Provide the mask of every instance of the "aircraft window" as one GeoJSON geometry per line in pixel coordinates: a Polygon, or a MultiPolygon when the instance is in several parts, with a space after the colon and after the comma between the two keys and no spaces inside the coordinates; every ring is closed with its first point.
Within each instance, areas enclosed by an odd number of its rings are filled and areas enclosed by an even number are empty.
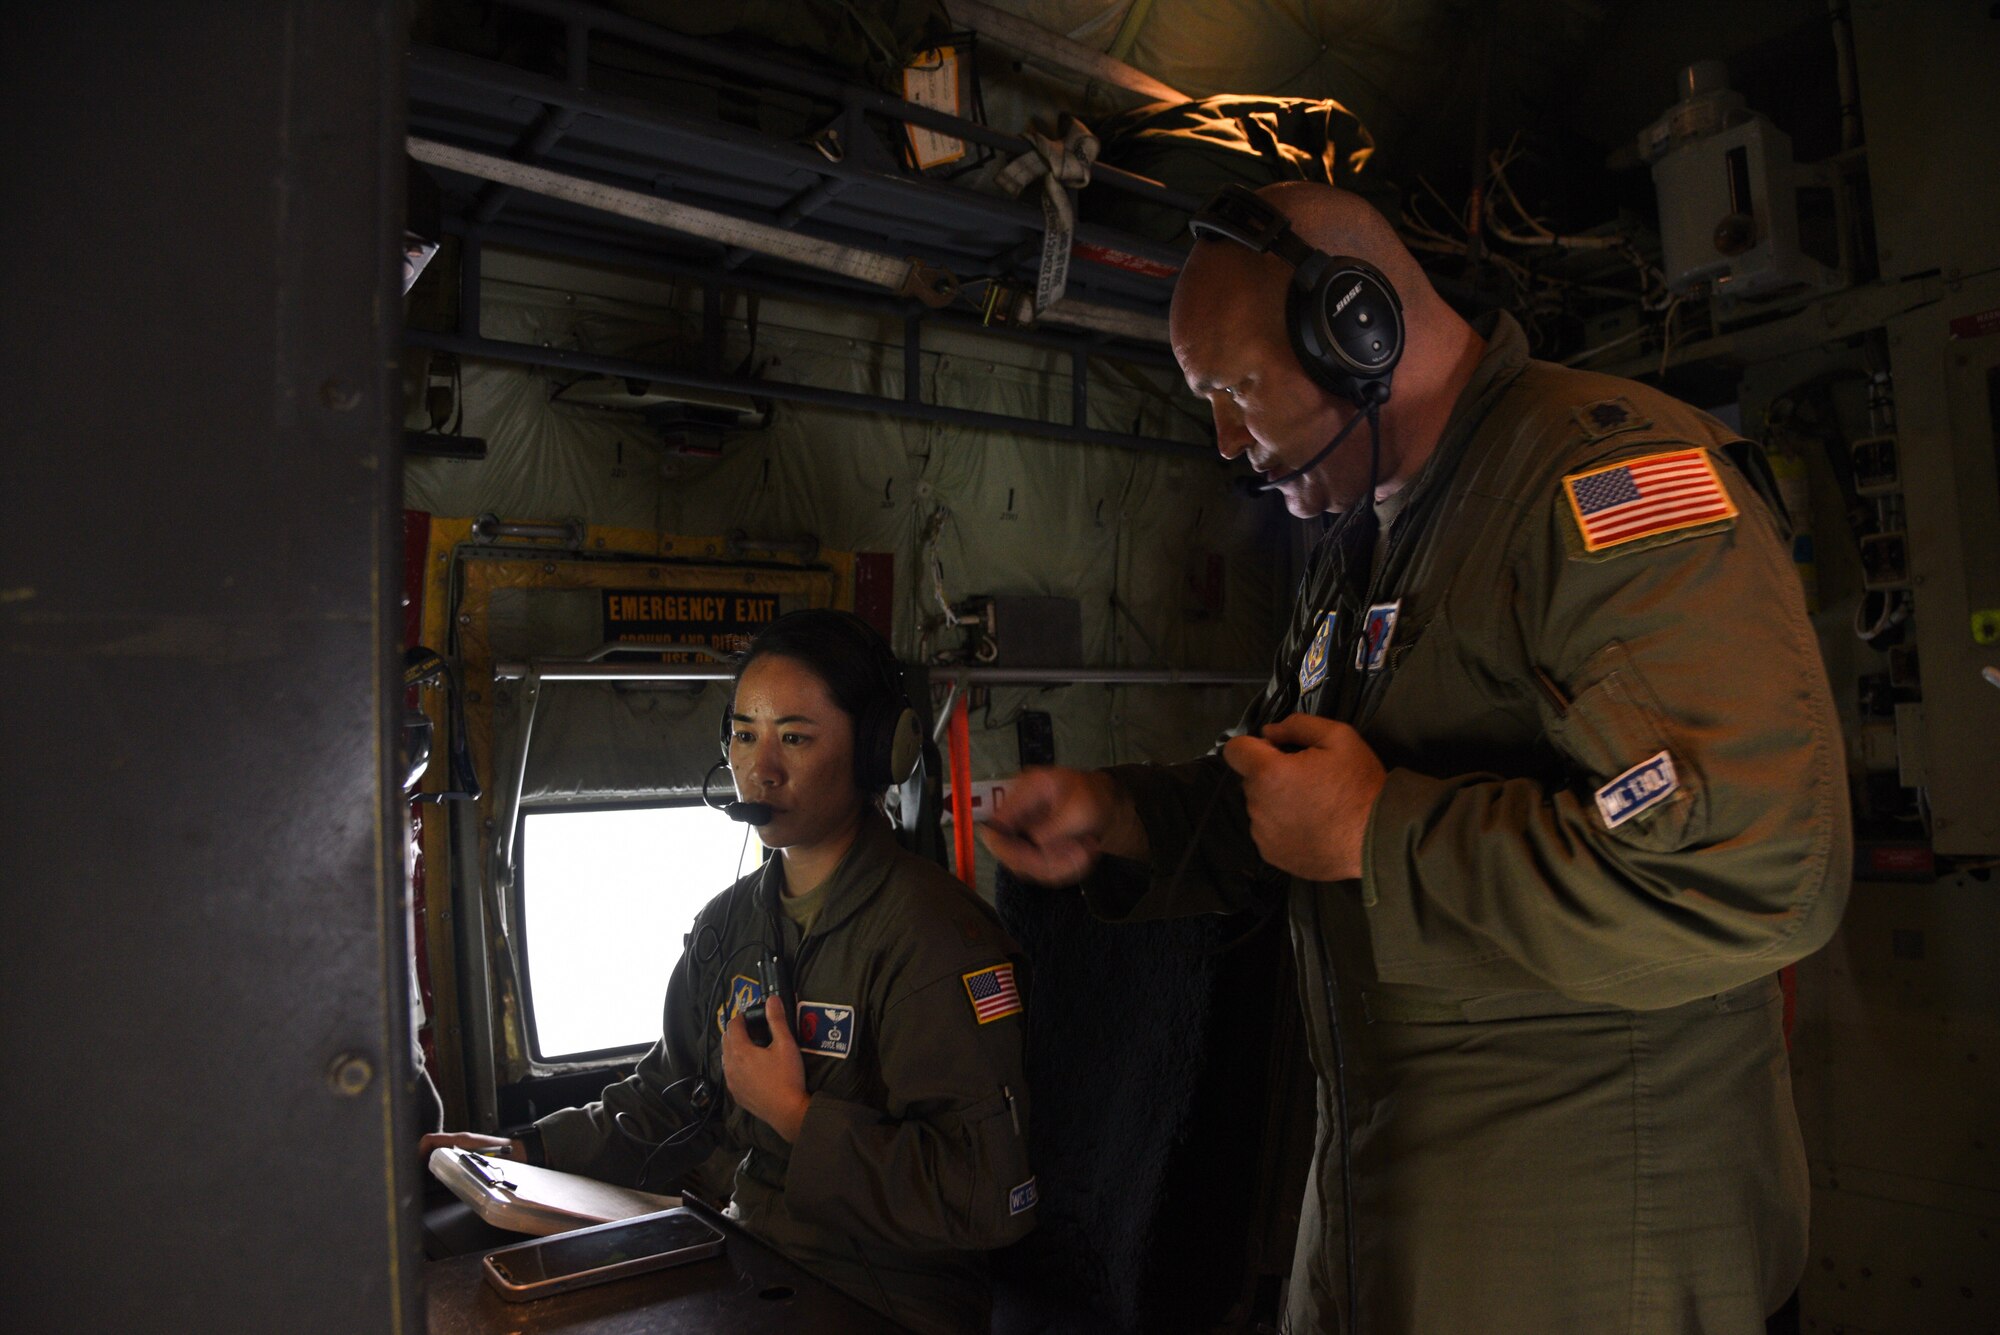
{"type": "Polygon", "coordinates": [[[643,1049],[659,1037],[665,988],[695,914],[701,906],[754,864],[756,852],[746,846],[746,827],[696,803],[608,808],[528,810],[523,816],[520,916],[529,1038],[536,1060],[554,1062],[620,1055],[643,1049]]]}

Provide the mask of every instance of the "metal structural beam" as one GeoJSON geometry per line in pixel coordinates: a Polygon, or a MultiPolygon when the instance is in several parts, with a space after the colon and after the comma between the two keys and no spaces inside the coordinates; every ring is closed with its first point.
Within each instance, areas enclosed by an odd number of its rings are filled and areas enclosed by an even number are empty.
{"type": "Polygon", "coordinates": [[[1052,65],[1130,91],[1150,101],[1183,102],[1190,100],[1188,95],[1121,60],[1074,41],[982,0],[946,0],[946,7],[954,20],[999,44],[1052,65]]]}
{"type": "MultiPolygon", "coordinates": [[[[448,200],[446,227],[463,240],[457,334],[411,331],[410,344],[468,355],[611,374],[641,374],[658,383],[1134,449],[1204,455],[1206,446],[1089,426],[1091,359],[1106,356],[1146,366],[1171,365],[1162,341],[1167,298],[1184,249],[1086,223],[1076,231],[1080,252],[1064,299],[1033,325],[989,325],[983,316],[1031,284],[1041,248],[1042,213],[1030,203],[907,172],[877,132],[883,120],[936,130],[1006,154],[1031,152],[1027,140],[784,60],[685,35],[575,0],[498,0],[497,7],[560,25],[558,74],[425,46],[410,53],[411,132],[448,200]],[[480,325],[480,280],[488,243],[662,273],[702,285],[706,358],[698,373],[486,340],[480,325]],[[722,291],[731,289],[892,315],[903,325],[905,386],[899,398],[728,377],[720,365],[722,291]],[[928,328],[975,330],[1068,353],[1073,390],[1066,423],[925,403],[920,370],[928,328]],[[816,146],[685,111],[660,100],[594,87],[594,61],[637,46],[683,68],[763,90],[790,106],[826,108],[816,146]],[[903,275],[949,273],[970,290],[942,310],[876,287],[810,267],[832,250],[903,275]],[[1054,323],[1069,306],[1080,329],[1054,323]],[[673,219],[703,223],[689,236],[673,219]]],[[[1100,164],[1091,186],[1192,210],[1194,198],[1100,164]]],[[[935,303],[953,286],[946,281],[918,294],[935,303]]]]}
{"type": "MultiPolygon", "coordinates": [[[[963,276],[1004,276],[1038,255],[1042,214],[1028,202],[902,172],[866,123],[850,115],[838,124],[843,149],[836,154],[626,96],[609,95],[495,62],[418,46],[411,52],[411,132],[463,147],[578,172],[617,187],[667,194],[786,229],[798,229],[839,244],[899,243],[929,262],[963,276]]],[[[1078,296],[1162,312],[1172,284],[1160,274],[1178,269],[1184,250],[1086,222],[1075,237],[1097,253],[1133,256],[1127,269],[1086,259],[1072,266],[1071,282],[1078,296]]],[[[518,214],[516,196],[493,194],[482,181],[472,187],[474,221],[491,221],[498,200],[518,214]]],[[[1134,176],[1131,193],[1192,211],[1196,199],[1134,176]]],[[[1120,180],[1099,167],[1089,188],[1114,188],[1120,180]]],[[[552,212],[564,220],[576,217],[574,208],[552,212]]]]}
{"type": "MultiPolygon", "coordinates": [[[[408,139],[408,151],[417,161],[490,182],[482,201],[496,184],[730,247],[730,256],[758,254],[920,299],[924,304],[941,308],[958,297],[956,276],[915,259],[815,237],[794,230],[608,185],[588,178],[415,136],[408,139]]],[[[1166,342],[1166,320],[1159,315],[1063,297],[1040,312],[1039,320],[1152,343],[1166,342]]]]}
{"type": "MultiPolygon", "coordinates": [[[[1062,686],[1076,684],[1218,686],[1263,684],[1265,674],[1198,670],[1109,668],[1005,668],[935,665],[926,669],[932,682],[954,682],[969,686],[1026,685],[1062,686]]],[[[607,663],[584,660],[542,660],[534,662],[501,662],[492,669],[496,681],[535,679],[541,684],[589,682],[635,684],[733,680],[734,666],[702,664],[607,663]]],[[[637,646],[656,650],[659,646],[637,646]]]]}
{"type": "MultiPolygon", "coordinates": [[[[806,94],[843,108],[859,110],[930,129],[1014,156],[1033,151],[1027,140],[954,115],[916,104],[808,67],[774,59],[672,31],[604,9],[563,0],[499,0],[504,7],[553,19],[565,25],[572,46],[577,40],[576,33],[604,33],[665,54],[794,93],[806,94]]],[[[1100,164],[1095,178],[1114,188],[1192,212],[1200,201],[1141,176],[1100,164]]],[[[1164,92],[1178,97],[1175,90],[1159,85],[1164,92]]]]}
{"type": "MultiPolygon", "coordinates": [[[[914,317],[922,326],[955,329],[1001,340],[1051,348],[1086,356],[1102,356],[1137,365],[1176,368],[1173,356],[1163,348],[1126,343],[1095,332],[1012,324],[987,324],[969,311],[931,309],[912,300],[825,281],[805,273],[782,276],[746,271],[720,273],[715,265],[675,257],[615,234],[600,237],[550,231],[533,226],[502,223],[476,228],[451,220],[444,229],[463,241],[470,261],[473,251],[487,245],[602,264],[693,283],[703,289],[705,301],[729,290],[883,315],[898,320],[914,317]]],[[[460,332],[474,334],[477,328],[462,324],[460,332]]]]}
{"type": "MultiPolygon", "coordinates": [[[[1736,328],[1673,349],[1667,365],[1673,367],[1712,361],[1741,364],[1760,362],[1844,339],[1875,329],[1908,312],[1940,301],[1948,286],[1937,274],[1901,281],[1880,281],[1819,297],[1792,314],[1760,324],[1736,328]]],[[[1655,353],[1603,365],[1589,365],[1584,368],[1632,379],[1658,374],[1661,360],[1655,353]]]]}
{"type": "MultiPolygon", "coordinates": [[[[555,0],[502,0],[502,7],[549,19],[563,27],[563,77],[438,48],[416,47],[410,55],[411,129],[418,137],[636,192],[841,245],[869,245],[952,272],[971,282],[1021,283],[1033,277],[1043,220],[1033,204],[906,171],[897,148],[877,135],[884,119],[933,129],[1012,156],[1032,151],[1027,140],[795,64],[693,38],[591,6],[555,0]],[[822,104],[828,117],[810,144],[690,113],[660,98],[605,93],[591,86],[593,50],[635,45],[656,52],[689,69],[742,80],[795,107],[822,104]]],[[[1087,223],[1075,234],[1082,250],[1071,274],[1071,298],[1159,317],[1184,249],[1087,223]]],[[[576,205],[528,198],[507,185],[446,174],[447,195],[460,199],[459,215],[474,229],[502,215],[556,231],[587,224],[591,216],[576,205]]],[[[1193,209],[1194,197],[1100,163],[1088,189],[1120,191],[1173,207],[1193,209]]],[[[752,259],[749,251],[731,246],[719,262],[733,271],[752,259]]]]}
{"type": "Polygon", "coordinates": [[[871,413],[1157,453],[1214,459],[1213,449],[1188,442],[1094,429],[1070,424],[885,396],[741,376],[704,374],[634,360],[596,355],[575,350],[411,329],[404,336],[408,345],[474,358],[615,376],[683,389],[795,402],[836,409],[871,413]]]}

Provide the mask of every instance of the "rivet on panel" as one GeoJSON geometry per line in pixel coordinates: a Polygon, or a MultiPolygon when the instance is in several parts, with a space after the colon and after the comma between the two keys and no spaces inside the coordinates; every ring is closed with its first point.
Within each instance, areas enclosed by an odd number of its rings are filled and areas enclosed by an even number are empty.
{"type": "Polygon", "coordinates": [[[328,1070],[328,1079],[334,1091],[342,1096],[351,1097],[361,1094],[372,1081],[374,1074],[372,1063],[365,1057],[354,1053],[343,1053],[334,1059],[328,1070]]]}
{"type": "Polygon", "coordinates": [[[337,377],[327,379],[320,387],[320,397],[323,404],[332,410],[342,412],[350,411],[360,404],[362,396],[358,390],[350,386],[342,379],[337,377]]]}

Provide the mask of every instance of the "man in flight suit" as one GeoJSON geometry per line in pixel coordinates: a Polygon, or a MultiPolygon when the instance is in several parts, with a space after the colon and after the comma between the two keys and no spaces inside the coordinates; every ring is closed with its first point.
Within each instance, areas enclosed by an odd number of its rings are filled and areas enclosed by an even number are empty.
{"type": "Polygon", "coordinates": [[[1361,200],[1323,186],[1287,185],[1261,191],[1306,246],[1367,261],[1400,293],[1406,341],[1372,447],[1366,429],[1312,462],[1361,409],[1308,374],[1284,322],[1293,264],[1225,238],[1197,241],[1176,288],[1170,334],[1189,385],[1212,405],[1220,452],[1276,479],[1292,514],[1340,516],[1313,555],[1270,681],[1219,750],[1187,765],[1029,771],[1011,784],[986,842],[1019,875],[1082,886],[1092,910],[1114,920],[1242,910],[1285,897],[1318,1086],[1318,1134],[1287,1302],[1286,1329],[1376,1332],[1755,1332],[1792,1291],[1805,1263],[1808,1183],[1787,1071],[1776,971],[1827,941],[1846,898],[1850,855],[1843,745],[1785,537],[1744,442],[1709,417],[1643,385],[1530,360],[1520,326],[1503,313],[1469,325],[1444,305],[1387,223],[1361,200]]]}

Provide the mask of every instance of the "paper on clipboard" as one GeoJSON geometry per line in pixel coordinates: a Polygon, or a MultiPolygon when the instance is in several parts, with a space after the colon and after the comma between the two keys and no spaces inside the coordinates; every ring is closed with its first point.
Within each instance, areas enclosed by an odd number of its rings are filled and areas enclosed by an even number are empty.
{"type": "Polygon", "coordinates": [[[542,1236],[592,1224],[619,1220],[680,1206],[680,1198],[624,1188],[579,1175],[488,1156],[459,1148],[441,1147],[433,1151],[428,1161],[429,1171],[489,1224],[516,1232],[542,1236]]]}

